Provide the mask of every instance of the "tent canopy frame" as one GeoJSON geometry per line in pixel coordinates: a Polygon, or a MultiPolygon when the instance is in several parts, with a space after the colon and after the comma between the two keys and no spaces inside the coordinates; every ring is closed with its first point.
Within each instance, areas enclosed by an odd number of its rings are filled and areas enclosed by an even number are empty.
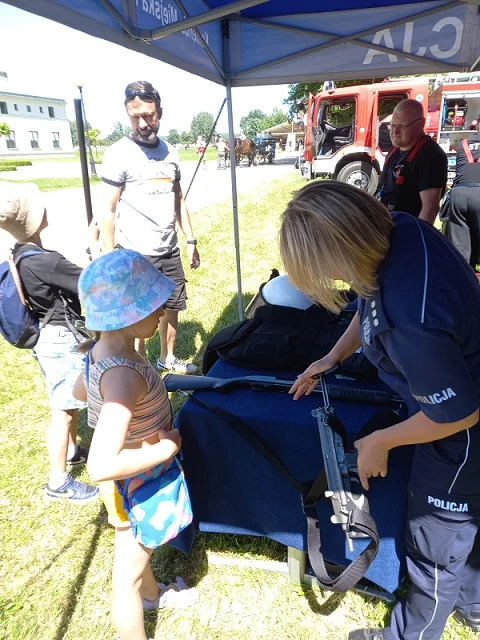
{"type": "MultiPolygon", "coordinates": [[[[415,72],[425,73],[474,71],[480,66],[480,0],[422,0],[398,1],[366,0],[353,3],[349,0],[338,1],[334,9],[322,1],[315,4],[313,9],[303,0],[292,2],[285,0],[171,0],[178,9],[174,17],[151,29],[137,27],[137,5],[145,7],[148,0],[86,0],[78,11],[73,0],[3,0],[12,5],[158,59],[222,85],[226,92],[230,147],[234,148],[232,87],[317,81],[321,75],[331,78],[359,78],[415,72]],[[375,34],[452,10],[458,14],[459,7],[463,9],[463,21],[455,17],[461,26],[461,34],[455,33],[455,44],[459,40],[458,52],[467,30],[469,34],[462,52],[462,61],[448,62],[436,43],[437,58],[432,44],[430,50],[433,57],[426,56],[427,48],[422,44],[416,54],[411,52],[411,44],[396,46],[392,38],[382,44],[375,40],[375,34]],[[233,28],[237,37],[243,27],[248,31],[259,27],[261,39],[279,31],[297,38],[296,49],[286,53],[277,41],[277,57],[274,50],[264,49],[256,58],[252,56],[239,66],[232,66],[233,48],[231,34],[233,28]],[[369,69],[354,64],[348,73],[341,64],[337,70],[323,71],[311,57],[339,45],[351,45],[389,56],[389,64],[380,63],[369,69]],[[299,25],[298,17],[317,16],[334,12],[347,16],[363,9],[368,9],[367,27],[357,31],[352,19],[352,33],[344,34],[299,25]],[[169,48],[167,38],[189,30],[205,53],[200,62],[190,48],[185,54],[174,46],[169,48]],[[199,27],[212,26],[216,48],[211,46],[199,27]],[[301,74],[287,65],[304,60],[305,69],[301,74]],[[398,6],[398,17],[384,18],[398,6]],[[271,12],[261,10],[265,4],[275,8],[271,12]],[[378,20],[369,20],[378,9],[378,20]],[[312,38],[318,38],[321,42],[313,45],[312,38]],[[286,24],[285,20],[293,19],[295,24],[286,24]],[[258,13],[251,10],[259,6],[258,13]],[[374,43],[367,39],[373,35],[374,43]]],[[[235,163],[231,163],[233,226],[236,256],[239,317],[244,318],[241,281],[237,193],[235,163]]],[[[438,24],[432,30],[438,32],[441,28],[438,24]]]]}

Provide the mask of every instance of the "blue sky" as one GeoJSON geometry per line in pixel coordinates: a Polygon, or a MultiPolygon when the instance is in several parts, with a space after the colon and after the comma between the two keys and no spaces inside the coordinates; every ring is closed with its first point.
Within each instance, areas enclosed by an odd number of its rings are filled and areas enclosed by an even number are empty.
{"type": "MultiPolygon", "coordinates": [[[[73,98],[78,97],[77,84],[82,83],[87,117],[92,125],[106,134],[117,120],[127,123],[123,103],[123,92],[126,84],[139,79],[149,80],[160,91],[164,113],[161,125],[161,133],[166,134],[169,129],[188,130],[193,116],[200,111],[207,111],[216,116],[223,100],[224,91],[222,87],[166,64],[18,9],[0,2],[0,70],[9,73],[9,83],[0,85],[7,91],[66,99],[69,118],[74,119],[73,98]]],[[[236,123],[252,109],[259,108],[268,113],[275,106],[285,109],[281,102],[288,92],[285,85],[233,89],[234,118],[236,123]]],[[[217,128],[221,131],[227,131],[226,107],[217,128]]]]}

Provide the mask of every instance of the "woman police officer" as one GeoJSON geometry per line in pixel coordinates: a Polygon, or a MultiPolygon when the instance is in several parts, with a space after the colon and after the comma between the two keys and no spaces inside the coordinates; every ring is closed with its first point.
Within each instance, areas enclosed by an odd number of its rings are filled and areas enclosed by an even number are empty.
{"type": "Polygon", "coordinates": [[[374,433],[357,441],[359,476],[366,490],[371,477],[386,476],[390,448],[416,444],[409,486],[406,536],[407,566],[411,582],[407,596],[394,609],[388,629],[361,629],[350,632],[349,640],[438,640],[452,610],[457,620],[475,630],[480,630],[480,543],[475,542],[480,522],[480,436],[479,415],[480,371],[480,287],[468,264],[451,244],[430,225],[406,213],[389,213],[381,203],[353,186],[333,181],[314,182],[302,188],[292,199],[282,217],[280,250],[290,282],[316,301],[334,312],[342,308],[342,293],[333,287],[332,280],[346,281],[358,295],[358,311],[346,333],[324,358],[311,364],[290,389],[295,399],[310,394],[317,382],[312,376],[343,360],[362,346],[368,358],[377,366],[381,378],[404,398],[410,410],[410,417],[399,424],[374,433]]]}

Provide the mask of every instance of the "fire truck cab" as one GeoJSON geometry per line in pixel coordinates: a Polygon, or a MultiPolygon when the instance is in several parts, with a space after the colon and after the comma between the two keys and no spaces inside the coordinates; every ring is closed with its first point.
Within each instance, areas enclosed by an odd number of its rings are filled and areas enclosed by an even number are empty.
{"type": "Polygon", "coordinates": [[[398,81],[391,81],[375,84],[336,88],[333,82],[326,82],[322,92],[314,97],[311,93],[308,102],[304,152],[300,167],[303,176],[308,179],[319,177],[337,179],[354,185],[370,193],[375,192],[386,155],[392,146],[387,126],[394,109],[398,103],[407,98],[416,99],[424,105],[425,116],[427,116],[428,95],[429,88],[428,77],[398,81]]]}

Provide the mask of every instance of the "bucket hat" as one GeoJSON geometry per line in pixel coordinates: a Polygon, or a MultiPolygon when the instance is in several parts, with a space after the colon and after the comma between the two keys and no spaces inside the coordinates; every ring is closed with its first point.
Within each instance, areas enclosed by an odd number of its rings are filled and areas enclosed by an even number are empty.
{"type": "Polygon", "coordinates": [[[121,329],[132,325],[147,317],[166,302],[175,289],[175,282],[162,274],[146,258],[136,251],[120,249],[104,255],[91,262],[82,272],[79,279],[79,296],[85,310],[85,324],[87,329],[95,331],[111,331],[121,329]]]}
{"type": "Polygon", "coordinates": [[[45,211],[45,207],[42,195],[37,185],[33,183],[20,184],[1,181],[0,184],[0,228],[8,232],[19,242],[23,242],[35,234],[41,226],[45,211]]]}

